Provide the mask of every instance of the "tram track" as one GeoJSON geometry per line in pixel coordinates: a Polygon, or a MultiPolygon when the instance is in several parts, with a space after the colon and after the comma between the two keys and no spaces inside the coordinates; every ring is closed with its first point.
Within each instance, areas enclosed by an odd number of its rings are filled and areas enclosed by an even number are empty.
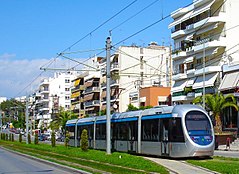
{"type": "Polygon", "coordinates": [[[170,174],[193,174],[191,173],[198,174],[219,174],[218,172],[212,171],[202,167],[193,165],[186,162],[187,161],[179,160],[170,159],[160,158],[148,157],[144,157],[144,158],[152,161],[163,166],[169,170],[170,174]]]}

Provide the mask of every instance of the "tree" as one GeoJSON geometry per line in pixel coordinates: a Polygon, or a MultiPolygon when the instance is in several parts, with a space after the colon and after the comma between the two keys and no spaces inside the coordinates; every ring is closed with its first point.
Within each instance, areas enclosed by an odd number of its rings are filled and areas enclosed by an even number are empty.
{"type": "MultiPolygon", "coordinates": [[[[239,109],[236,103],[236,100],[234,96],[230,94],[226,96],[220,93],[217,93],[213,95],[211,94],[206,94],[205,97],[205,106],[207,111],[211,111],[213,114],[213,115],[215,122],[215,128],[214,126],[215,132],[221,133],[222,131],[222,124],[221,117],[223,110],[224,109],[228,107],[232,107],[236,109],[237,110],[239,109]]],[[[197,104],[201,104],[203,100],[201,95],[193,100],[193,103],[197,104]]]]}
{"type": "Polygon", "coordinates": [[[52,131],[51,136],[51,143],[52,147],[55,147],[56,146],[56,142],[55,133],[56,132],[52,131]]]}
{"type": "Polygon", "coordinates": [[[61,108],[59,113],[57,114],[56,115],[56,116],[51,122],[49,127],[53,130],[57,130],[61,128],[62,132],[65,132],[65,126],[67,121],[71,119],[77,118],[77,116],[73,113],[70,111],[65,111],[63,110],[65,109],[61,108]]]}
{"type": "Polygon", "coordinates": [[[82,151],[87,151],[88,149],[88,134],[86,129],[83,129],[81,136],[81,147],[82,151]]]}
{"type": "Polygon", "coordinates": [[[38,132],[35,132],[34,143],[36,145],[39,143],[38,138],[38,132]]]}
{"type": "Polygon", "coordinates": [[[127,111],[135,111],[140,109],[131,104],[129,104],[128,107],[127,111]]]}

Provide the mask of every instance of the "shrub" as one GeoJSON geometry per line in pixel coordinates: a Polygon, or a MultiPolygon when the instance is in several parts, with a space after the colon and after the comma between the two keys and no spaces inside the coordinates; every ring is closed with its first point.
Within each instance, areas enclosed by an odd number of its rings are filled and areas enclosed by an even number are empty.
{"type": "Polygon", "coordinates": [[[22,140],[22,134],[20,132],[19,137],[19,141],[21,144],[22,140]]]}
{"type": "Polygon", "coordinates": [[[39,142],[38,141],[38,132],[35,132],[34,143],[36,146],[39,142]]]}
{"type": "Polygon", "coordinates": [[[65,139],[65,147],[68,147],[69,145],[69,141],[70,139],[69,138],[70,136],[68,132],[66,132],[65,139]]]}
{"type": "Polygon", "coordinates": [[[56,145],[55,133],[56,132],[52,131],[51,136],[51,143],[52,147],[55,147],[56,145]]]}
{"type": "Polygon", "coordinates": [[[88,137],[87,130],[85,129],[83,129],[81,136],[81,146],[80,146],[82,150],[83,151],[87,151],[88,149],[88,137]]]}

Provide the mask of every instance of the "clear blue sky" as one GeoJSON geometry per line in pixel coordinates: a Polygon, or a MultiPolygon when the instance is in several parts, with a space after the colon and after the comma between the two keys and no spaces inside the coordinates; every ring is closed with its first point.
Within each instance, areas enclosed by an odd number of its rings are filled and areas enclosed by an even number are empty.
{"type": "MultiPolygon", "coordinates": [[[[19,88],[26,86],[28,82],[33,80],[35,74],[40,73],[39,69],[28,73],[27,77],[24,77],[25,81],[17,81],[21,78],[12,76],[21,73],[16,69],[11,67],[12,64],[17,65],[32,63],[35,59],[40,65],[40,60],[44,60],[43,64],[60,52],[87,34],[132,2],[134,0],[113,0],[111,1],[105,0],[85,1],[75,0],[1,0],[0,9],[0,64],[0,74],[6,73],[6,66],[12,70],[7,74],[3,78],[1,74],[0,81],[7,81],[11,80],[10,84],[19,83],[19,88]]],[[[155,4],[126,23],[112,31],[112,38],[113,44],[122,40],[165,16],[169,15],[174,10],[192,3],[192,0],[158,0],[155,4]]],[[[71,51],[96,49],[105,47],[105,42],[110,30],[151,3],[156,0],[138,0],[131,6],[109,22],[73,47],[72,46],[71,51]]],[[[130,45],[134,43],[138,45],[147,45],[150,41],[155,41],[161,44],[169,45],[170,39],[170,31],[167,25],[173,20],[169,18],[163,21],[126,41],[121,45],[130,45]]],[[[18,92],[16,88],[12,89],[8,87],[1,87],[4,83],[0,83],[0,96],[4,96],[11,97],[18,92]]],[[[71,55],[72,58],[87,58],[100,51],[71,55]]]]}

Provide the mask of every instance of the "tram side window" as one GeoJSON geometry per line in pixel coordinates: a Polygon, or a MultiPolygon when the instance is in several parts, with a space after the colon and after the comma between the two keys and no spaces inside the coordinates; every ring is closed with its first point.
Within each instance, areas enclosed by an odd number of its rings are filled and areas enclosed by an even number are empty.
{"type": "Polygon", "coordinates": [[[87,131],[88,139],[94,139],[92,138],[93,136],[93,125],[89,125],[85,126],[80,126],[78,129],[78,136],[79,140],[81,136],[83,130],[86,129],[87,131]]]}
{"type": "Polygon", "coordinates": [[[169,140],[172,142],[183,142],[185,141],[184,138],[183,130],[182,129],[181,118],[173,118],[171,121],[170,126],[171,124],[170,128],[171,128],[169,140]]]}
{"type": "Polygon", "coordinates": [[[74,138],[75,126],[71,126],[67,127],[67,130],[70,136],[69,138],[72,139],[74,138]]]}
{"type": "Polygon", "coordinates": [[[143,120],[142,123],[142,141],[159,141],[159,121],[158,119],[154,119],[152,120],[143,120]]]}
{"type": "Polygon", "coordinates": [[[106,124],[96,124],[96,139],[99,140],[106,140],[106,124]]]}
{"type": "Polygon", "coordinates": [[[120,140],[128,140],[128,128],[127,123],[117,123],[116,128],[117,126],[116,130],[117,128],[117,139],[120,140]]]}

